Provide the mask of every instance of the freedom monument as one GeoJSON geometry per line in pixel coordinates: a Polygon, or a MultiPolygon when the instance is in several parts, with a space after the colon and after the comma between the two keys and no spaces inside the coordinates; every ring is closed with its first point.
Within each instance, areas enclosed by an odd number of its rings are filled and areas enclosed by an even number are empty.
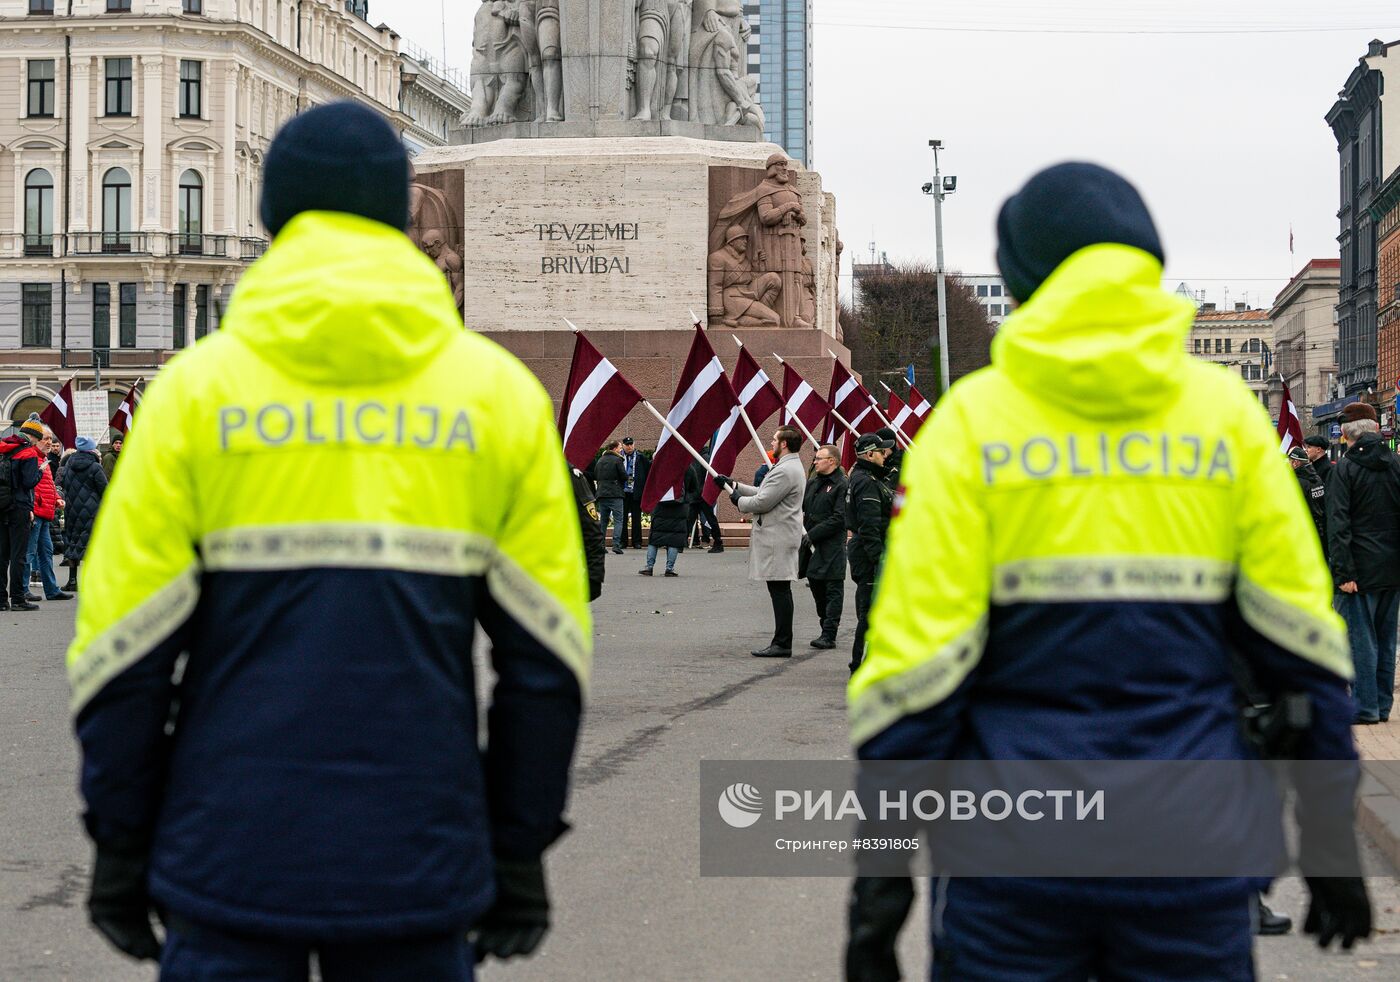
{"type": "MultiPolygon", "coordinates": [[[[576,324],[656,404],[668,404],[691,338],[692,315],[704,322],[726,367],[738,356],[734,332],[778,379],[780,354],[823,393],[832,369],[828,350],[849,364],[837,321],[839,253],[834,197],[823,190],[820,176],[789,161],[779,146],[762,142],[763,120],[755,79],[747,74],[748,25],[741,0],[482,0],[475,11],[471,66],[472,110],[461,120],[460,144],[426,151],[416,158],[411,235],[448,277],[471,328],[488,335],[524,359],[558,400],[564,388],[574,341],[564,319],[576,324]]],[[[634,426],[636,439],[650,443],[657,425],[639,414],[634,426]]]]}

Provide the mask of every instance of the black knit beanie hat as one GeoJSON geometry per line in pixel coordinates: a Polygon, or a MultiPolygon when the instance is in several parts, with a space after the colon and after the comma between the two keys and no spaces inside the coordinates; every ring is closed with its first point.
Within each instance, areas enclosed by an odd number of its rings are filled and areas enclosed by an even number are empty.
{"type": "Polygon", "coordinates": [[[396,133],[379,114],[354,102],[337,102],[299,114],[284,126],[269,149],[265,163],[260,215],[270,234],[275,237],[294,216],[306,211],[331,211],[359,215],[404,231],[409,221],[410,167],[408,155],[396,133]]]}
{"type": "Polygon", "coordinates": [[[998,219],[998,264],[1012,296],[1024,304],[1042,284],[1068,258],[1081,249],[1100,243],[1114,243],[1137,247],[1166,262],[1158,231],[1138,190],[1123,177],[1103,167],[1087,163],[1063,163],[1036,174],[1022,190],[1005,202],[998,219]]]}

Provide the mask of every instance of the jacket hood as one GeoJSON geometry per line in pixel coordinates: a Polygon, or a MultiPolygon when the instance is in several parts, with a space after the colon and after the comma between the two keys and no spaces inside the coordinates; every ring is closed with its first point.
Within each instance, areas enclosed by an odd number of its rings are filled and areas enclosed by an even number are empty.
{"type": "Polygon", "coordinates": [[[1354,461],[1360,465],[1374,471],[1384,470],[1395,465],[1394,456],[1383,442],[1379,433],[1365,433],[1357,439],[1356,443],[1347,451],[1346,459],[1354,461]]]}
{"type": "Polygon", "coordinates": [[[1103,243],[1080,250],[1066,260],[1003,326],[992,343],[992,361],[1020,387],[1076,413],[1093,418],[1116,418],[1140,416],[1159,410],[1179,392],[1187,362],[1185,340],[1195,317],[1194,305],[1161,289],[1162,263],[1150,253],[1128,246],[1103,243]]]}
{"type": "Polygon", "coordinates": [[[33,450],[33,456],[37,458],[38,454],[26,438],[18,435],[11,435],[0,440],[0,454],[7,455],[16,454],[27,449],[33,450]]]}
{"type": "Polygon", "coordinates": [[[415,374],[463,327],[450,289],[439,269],[404,234],[381,223],[345,213],[306,212],[289,221],[264,257],[248,269],[233,297],[222,328],[290,376],[315,384],[376,384],[415,374]]]}

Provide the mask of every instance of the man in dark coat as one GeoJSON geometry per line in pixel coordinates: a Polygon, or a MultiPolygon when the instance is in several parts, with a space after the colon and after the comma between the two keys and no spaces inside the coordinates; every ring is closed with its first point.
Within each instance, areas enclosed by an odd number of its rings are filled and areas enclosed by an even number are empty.
{"type": "Polygon", "coordinates": [[[620,556],[623,552],[624,512],[624,490],[625,478],[620,441],[612,441],[593,467],[597,483],[596,502],[598,507],[600,527],[605,536],[609,518],[613,520],[613,552],[620,556]]]}
{"type": "MultiPolygon", "coordinates": [[[[709,553],[724,552],[723,541],[714,507],[703,498],[707,471],[699,461],[693,461],[686,471],[684,482],[685,501],[688,507],[688,528],[693,529],[698,519],[700,523],[702,543],[714,541],[709,553]]],[[[710,449],[707,445],[701,452],[708,460],[710,449]]]]}
{"type": "Polygon", "coordinates": [[[1288,452],[1289,459],[1306,501],[1325,553],[1327,544],[1326,523],[1326,492],[1324,483],[1309,460],[1308,454],[1303,447],[1294,447],[1288,452]]]}
{"type": "Polygon", "coordinates": [[[119,436],[111,441],[110,449],[102,455],[101,462],[104,471],[110,480],[122,450],[123,444],[123,438],[119,436]]]}
{"type": "Polygon", "coordinates": [[[70,567],[69,582],[63,589],[68,592],[76,592],[79,567],[83,559],[100,504],[108,484],[108,477],[101,465],[95,442],[89,437],[78,437],[76,450],[64,465],[60,476],[66,502],[65,521],[66,558],[70,567]]]}
{"type": "Polygon", "coordinates": [[[1320,436],[1310,436],[1304,439],[1303,447],[1319,478],[1326,484],[1334,467],[1330,457],[1330,442],[1327,438],[1320,436]]]}
{"type": "Polygon", "coordinates": [[[864,658],[865,636],[892,511],[894,492],[889,483],[889,474],[884,464],[894,449],[894,441],[882,439],[878,434],[867,434],[858,438],[855,449],[858,458],[849,479],[846,502],[846,526],[853,533],[848,545],[850,573],[857,586],[856,595],[857,625],[850,666],[852,674],[859,668],[864,658]]]}
{"type": "Polygon", "coordinates": [[[0,596],[0,610],[31,611],[39,606],[26,600],[29,579],[26,559],[34,499],[34,490],[40,480],[40,457],[35,445],[44,438],[43,424],[30,420],[23,423],[17,433],[0,441],[0,457],[7,458],[0,472],[8,481],[0,490],[0,548],[0,559],[8,573],[8,592],[0,596]]]}
{"type": "Polygon", "coordinates": [[[641,502],[650,466],[650,459],[638,451],[632,438],[626,436],[622,442],[621,458],[624,472],[623,489],[624,493],[623,546],[627,545],[630,535],[631,548],[643,548],[642,514],[641,502]]]}
{"type": "Polygon", "coordinates": [[[834,649],[844,601],[847,480],[840,467],[840,451],[835,445],[824,445],[816,451],[812,473],[807,481],[804,499],[803,517],[805,532],[802,557],[805,561],[805,576],[813,595],[822,630],[818,638],[810,642],[812,647],[824,650],[834,649]]]}
{"type": "Polygon", "coordinates": [[[599,514],[593,489],[587,477],[579,469],[571,469],[572,485],[578,507],[590,588],[590,602],[595,601],[601,596],[605,575],[606,540],[604,532],[599,523],[599,514]]]}
{"type": "Polygon", "coordinates": [[[1396,660],[1397,616],[1400,611],[1400,460],[1382,441],[1376,421],[1360,413],[1343,424],[1343,437],[1348,447],[1346,455],[1338,462],[1326,487],[1326,525],[1329,541],[1328,557],[1338,595],[1336,607],[1346,622],[1356,677],[1352,689],[1358,725],[1387,721],[1393,704],[1396,660]]]}

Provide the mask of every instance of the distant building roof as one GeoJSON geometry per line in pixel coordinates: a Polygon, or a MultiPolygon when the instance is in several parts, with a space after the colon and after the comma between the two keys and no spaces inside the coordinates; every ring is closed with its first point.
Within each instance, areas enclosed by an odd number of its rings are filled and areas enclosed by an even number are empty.
{"type": "Polygon", "coordinates": [[[1196,315],[1196,322],[1209,321],[1213,322],[1232,321],[1262,321],[1270,319],[1270,311],[1262,309],[1230,310],[1223,311],[1202,309],[1196,315]]]}

